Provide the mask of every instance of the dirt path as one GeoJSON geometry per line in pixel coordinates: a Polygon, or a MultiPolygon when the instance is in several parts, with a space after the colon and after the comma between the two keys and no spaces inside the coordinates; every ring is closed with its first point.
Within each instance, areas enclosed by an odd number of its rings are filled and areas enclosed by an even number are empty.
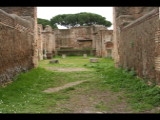
{"type": "MultiPolygon", "coordinates": [[[[114,93],[110,91],[102,91],[95,88],[96,84],[96,82],[84,80],[82,80],[80,81],[73,82],[57,87],[53,88],[49,88],[43,91],[43,92],[50,93],[58,92],[59,91],[70,87],[74,87],[74,89],[69,91],[70,99],[65,101],[57,102],[57,103],[56,107],[52,108],[52,107],[49,108],[49,112],[60,113],[132,113],[132,110],[128,107],[126,102],[124,98],[122,93],[114,93]],[[86,85],[86,87],[82,88],[81,85],[83,86],[86,85]],[[91,87],[90,87],[87,89],[88,86],[93,86],[91,87]]],[[[80,71],[88,71],[88,69],[82,68],[61,68],[47,67],[46,69],[53,71],[69,72],[80,71]]]]}
{"type": "MultiPolygon", "coordinates": [[[[74,87],[75,88],[70,90],[65,94],[69,94],[69,99],[62,101],[58,101],[55,107],[50,107],[48,108],[48,112],[55,113],[135,113],[137,112],[133,111],[126,101],[127,98],[124,97],[124,93],[120,92],[114,92],[107,90],[101,90],[96,88],[95,86],[97,86],[97,82],[93,81],[81,80],[83,81],[78,81],[69,83],[55,88],[49,88],[42,92],[50,93],[59,91],[70,87],[74,87]]],[[[55,68],[50,68],[52,67],[46,69],[53,71],[57,70],[62,72],[66,72],[81,71],[86,71],[86,69],[78,68],[77,69],[73,68],[59,68],[61,69],[55,68]]],[[[150,110],[152,111],[147,111],[143,113],[153,113],[157,110],[150,110]]]]}
{"type": "Polygon", "coordinates": [[[76,89],[68,101],[64,101],[57,104],[55,113],[56,112],[59,113],[59,112],[64,113],[62,112],[71,113],[130,113],[134,112],[127,106],[125,99],[122,99],[120,98],[122,94],[117,94],[107,91],[103,91],[105,92],[95,90],[95,89],[91,91],[87,92],[83,91],[79,92],[80,90],[81,89],[76,89]]]}

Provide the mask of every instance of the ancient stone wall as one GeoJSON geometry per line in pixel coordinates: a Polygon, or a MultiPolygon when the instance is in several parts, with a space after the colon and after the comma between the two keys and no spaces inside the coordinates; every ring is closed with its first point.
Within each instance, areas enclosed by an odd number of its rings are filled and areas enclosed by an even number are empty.
{"type": "Polygon", "coordinates": [[[41,60],[43,60],[43,39],[42,34],[43,28],[41,24],[38,24],[38,40],[37,44],[38,50],[38,58],[39,62],[41,60]]]}
{"type": "MultiPolygon", "coordinates": [[[[112,51],[113,47],[106,47],[106,43],[110,41],[111,42],[112,42],[113,34],[113,30],[101,29],[95,29],[94,27],[93,32],[93,42],[94,40],[93,45],[94,43],[93,47],[95,48],[96,52],[96,56],[101,57],[108,57],[108,49],[110,49],[112,51]]],[[[109,56],[112,57],[112,52],[109,53],[110,54],[109,56]]]]}
{"type": "Polygon", "coordinates": [[[42,31],[43,45],[43,53],[45,57],[47,54],[51,54],[49,55],[51,56],[55,55],[56,52],[55,47],[55,38],[54,33],[51,27],[52,26],[46,25],[45,29],[42,31]]]}
{"type": "Polygon", "coordinates": [[[14,79],[12,78],[14,77],[21,72],[27,71],[28,70],[34,67],[33,56],[34,58],[34,48],[33,46],[35,41],[34,40],[34,19],[31,17],[27,17],[27,19],[25,19],[16,15],[17,14],[9,14],[1,9],[10,10],[12,10],[10,8],[0,7],[0,85],[4,84],[14,79]]]}
{"type": "Polygon", "coordinates": [[[56,47],[55,45],[56,49],[66,48],[64,47],[68,48],[72,47],[76,47],[75,38],[74,34],[76,33],[72,30],[74,29],[56,29],[58,30],[54,30],[55,36],[55,41],[56,47]]]}
{"type": "MultiPolygon", "coordinates": [[[[29,8],[22,7],[24,8],[20,8],[23,9],[28,10],[28,13],[30,13],[30,17],[33,18],[34,21],[33,26],[33,35],[34,33],[33,46],[32,45],[33,48],[33,55],[32,59],[34,67],[38,67],[38,31],[37,16],[37,8],[35,7],[30,7],[32,8],[28,7],[29,8]]],[[[27,19],[29,18],[26,16],[21,16],[22,18],[27,19]]]]}
{"type": "MultiPolygon", "coordinates": [[[[74,27],[70,29],[59,29],[54,31],[55,37],[55,42],[56,48],[59,52],[66,51],[71,52],[71,50],[76,52],[78,53],[78,51],[75,51],[76,50],[80,50],[82,51],[81,53],[85,53],[85,52],[89,53],[90,52],[92,54],[96,54],[96,56],[105,57],[107,53],[106,51],[105,42],[112,39],[112,31],[107,30],[104,26],[98,25],[94,25],[92,26],[74,27]]],[[[80,53],[80,51],[79,52],[80,53]]]]}
{"type": "Polygon", "coordinates": [[[118,67],[119,61],[119,39],[122,26],[123,27],[127,25],[135,20],[140,17],[146,14],[150,11],[156,8],[157,7],[113,7],[113,34],[114,34],[113,38],[113,42],[114,46],[113,51],[114,56],[115,66],[118,67]]]}
{"type": "Polygon", "coordinates": [[[29,16],[33,18],[35,17],[35,12],[32,11],[35,11],[35,7],[0,7],[0,9],[1,9],[9,14],[16,14],[16,15],[21,17],[25,16],[29,16]]]}
{"type": "Polygon", "coordinates": [[[113,49],[112,51],[113,47],[113,39],[112,41],[113,37],[113,30],[101,30],[102,38],[102,57],[109,57],[113,58],[113,52],[112,54],[113,49]]]}
{"type": "MultiPolygon", "coordinates": [[[[139,8],[141,11],[138,15],[133,12],[133,15],[129,17],[131,18],[132,17],[133,18],[131,22],[125,23],[125,20],[121,19],[124,14],[122,16],[118,15],[119,11],[117,11],[118,9],[123,11],[123,9],[117,8],[115,9],[115,14],[117,13],[115,20],[116,24],[115,30],[114,34],[116,39],[117,46],[117,50],[119,57],[118,61],[118,66],[121,67],[125,68],[129,70],[134,70],[137,74],[139,76],[143,78],[146,78],[155,81],[159,84],[160,82],[159,56],[159,35],[160,37],[159,30],[160,29],[159,22],[159,12],[158,8],[152,8],[148,7],[144,8],[144,7],[139,8]]],[[[134,11],[138,7],[130,7],[125,10],[127,15],[130,14],[131,13],[126,11],[134,11]]]]}

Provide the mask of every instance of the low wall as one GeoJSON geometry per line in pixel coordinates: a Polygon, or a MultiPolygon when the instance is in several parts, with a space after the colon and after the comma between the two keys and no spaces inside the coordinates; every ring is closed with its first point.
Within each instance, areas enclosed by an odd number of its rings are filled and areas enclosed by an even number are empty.
{"type": "Polygon", "coordinates": [[[83,56],[83,54],[92,55],[94,55],[95,57],[96,52],[95,54],[96,50],[78,50],[74,49],[72,50],[68,50],[64,49],[66,50],[57,50],[57,55],[58,55],[62,56],[60,55],[65,54],[68,56],[83,56]]]}

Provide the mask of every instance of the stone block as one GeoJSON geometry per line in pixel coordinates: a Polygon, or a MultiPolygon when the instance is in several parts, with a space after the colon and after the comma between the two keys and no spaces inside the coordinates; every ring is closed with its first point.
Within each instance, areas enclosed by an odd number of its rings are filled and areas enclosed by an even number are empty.
{"type": "Polygon", "coordinates": [[[87,58],[87,54],[83,54],[83,58],[87,58]]]}
{"type": "Polygon", "coordinates": [[[48,62],[52,64],[53,63],[59,63],[59,60],[51,60],[48,62]]]}
{"type": "Polygon", "coordinates": [[[100,61],[99,60],[98,58],[90,58],[90,62],[92,63],[96,63],[100,61]]]}
{"type": "Polygon", "coordinates": [[[64,54],[62,54],[62,58],[66,58],[66,55],[64,54]]]}

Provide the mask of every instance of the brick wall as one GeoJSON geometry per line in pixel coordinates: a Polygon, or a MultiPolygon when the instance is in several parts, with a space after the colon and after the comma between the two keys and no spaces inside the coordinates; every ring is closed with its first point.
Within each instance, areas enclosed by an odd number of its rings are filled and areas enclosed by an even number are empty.
{"type": "Polygon", "coordinates": [[[33,12],[35,8],[33,7],[0,7],[0,9],[1,9],[6,12],[10,14],[15,14],[19,16],[31,16],[33,19],[35,17],[35,13],[33,12]]]}
{"type": "Polygon", "coordinates": [[[59,29],[54,31],[55,38],[55,42],[56,48],[58,51],[62,53],[62,51],[65,52],[65,50],[70,49],[67,52],[68,53],[72,51],[75,55],[76,51],[75,53],[76,50],[83,51],[76,54],[80,55],[78,54],[82,54],[86,51],[88,53],[93,54],[100,57],[104,57],[107,56],[107,52],[105,46],[105,44],[106,40],[110,40],[112,39],[112,35],[113,31],[107,30],[104,26],[98,25],[94,25],[92,26],[88,26],[74,27],[70,29],[59,29]],[[63,48],[64,50],[62,50],[63,48]]]}
{"type": "Polygon", "coordinates": [[[45,29],[42,31],[43,45],[43,50],[44,50],[48,53],[53,53],[54,55],[55,51],[55,43],[54,32],[52,30],[51,26],[47,25],[46,25],[45,29]]]}
{"type": "Polygon", "coordinates": [[[23,19],[20,17],[16,15],[12,15],[0,10],[0,85],[1,85],[10,81],[13,80],[13,76],[14,77],[21,72],[27,71],[28,70],[34,67],[33,60],[33,53],[34,33],[34,27],[33,29],[34,22],[33,20],[29,20],[23,19]]]}
{"type": "MultiPolygon", "coordinates": [[[[159,28],[159,14],[158,9],[153,9],[153,10],[135,20],[126,26],[117,26],[116,28],[118,32],[117,36],[118,46],[119,62],[119,66],[130,70],[134,70],[137,74],[138,76],[152,80],[160,84],[160,71],[159,67],[160,63],[159,62],[159,51],[159,43],[160,39],[159,28]]],[[[119,24],[117,25],[120,25],[120,22],[116,22],[119,24]]]]}
{"type": "Polygon", "coordinates": [[[37,39],[38,43],[37,41],[38,53],[38,58],[39,62],[41,60],[43,60],[43,39],[42,34],[43,28],[41,24],[38,24],[38,32],[37,30],[38,34],[38,38],[37,39]]]}

